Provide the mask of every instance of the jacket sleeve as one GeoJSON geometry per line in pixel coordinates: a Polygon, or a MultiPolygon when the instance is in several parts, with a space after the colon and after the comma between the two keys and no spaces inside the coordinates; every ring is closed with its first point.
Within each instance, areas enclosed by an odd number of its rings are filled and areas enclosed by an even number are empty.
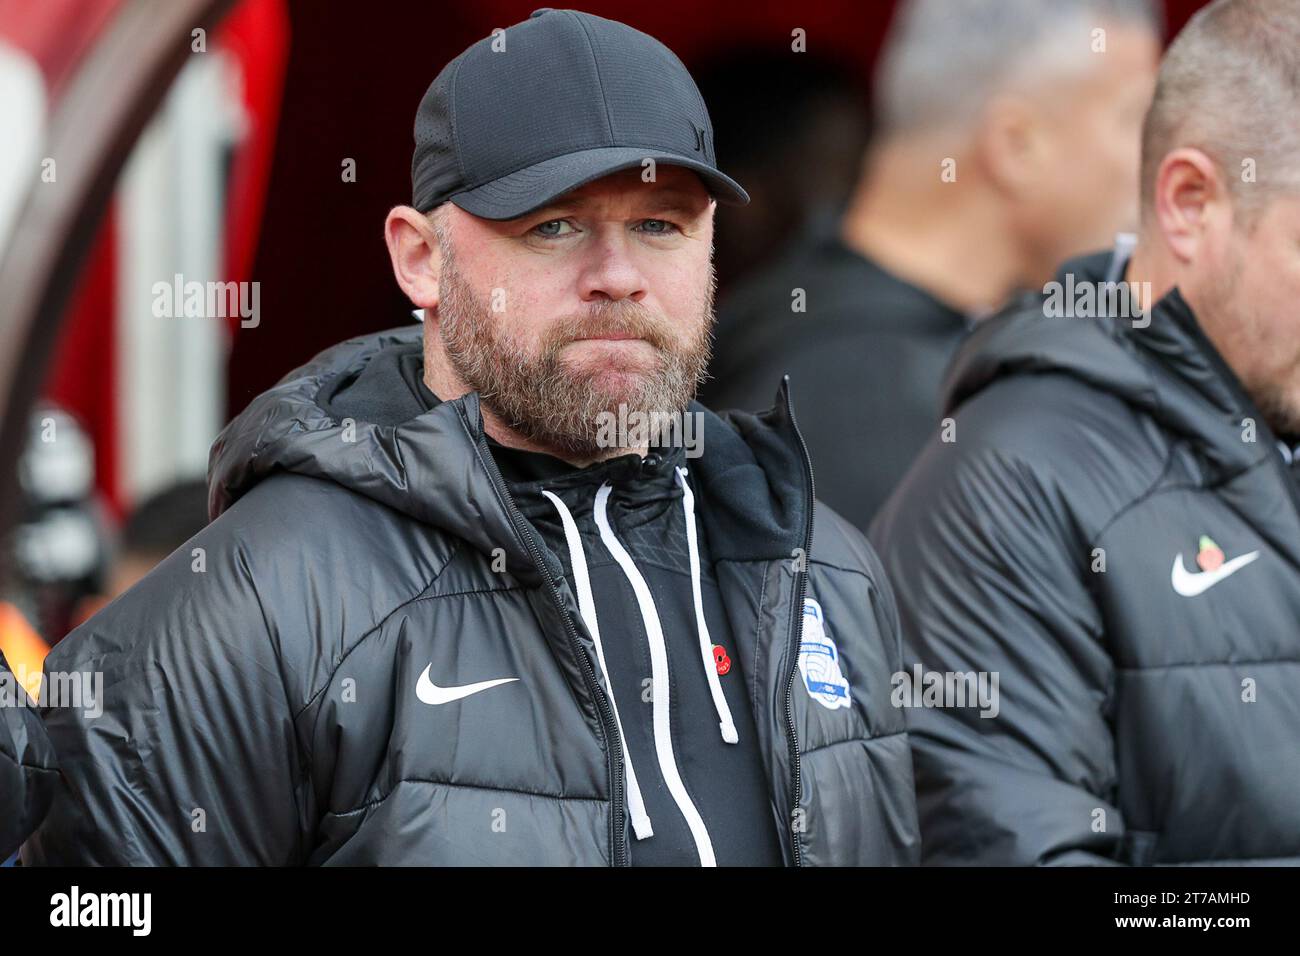
{"type": "Polygon", "coordinates": [[[56,781],[56,768],[53,752],[35,706],[9,669],[4,657],[0,652],[0,861],[7,859],[44,816],[49,806],[56,781]]]}
{"type": "Polygon", "coordinates": [[[49,816],[22,849],[25,865],[275,865],[301,862],[309,830],[305,765],[286,688],[292,665],[268,626],[247,556],[212,524],[131,589],[57,644],[46,659],[41,711],[63,773],[49,816]]]}
{"type": "Polygon", "coordinates": [[[1051,479],[994,451],[963,452],[936,442],[926,452],[871,530],[899,599],[908,671],[987,672],[996,707],[920,706],[907,709],[917,782],[924,863],[999,865],[1058,864],[1112,864],[1124,861],[1124,822],[1115,804],[1117,763],[1107,715],[1114,666],[1105,650],[1099,612],[1086,587],[1089,553],[1051,479]]]}

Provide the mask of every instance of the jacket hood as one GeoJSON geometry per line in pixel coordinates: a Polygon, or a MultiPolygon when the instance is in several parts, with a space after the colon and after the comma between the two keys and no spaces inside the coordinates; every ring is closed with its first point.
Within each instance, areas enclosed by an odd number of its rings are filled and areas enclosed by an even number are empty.
{"type": "MultiPolygon", "coordinates": [[[[1028,295],[999,315],[981,324],[958,352],[948,370],[943,391],[945,416],[997,381],[1015,376],[1054,373],[1068,375],[1118,398],[1188,441],[1198,452],[1217,476],[1238,473],[1273,452],[1274,438],[1237,379],[1199,327],[1193,311],[1176,288],[1156,302],[1146,320],[1102,315],[1095,317],[1048,315],[1047,295],[1028,295]],[[1258,438],[1254,443],[1242,441],[1242,422],[1246,417],[1255,420],[1258,438]]],[[[1105,252],[1068,261],[1055,278],[1067,304],[1071,292],[1122,275],[1124,262],[1117,252],[1105,252]]]]}
{"type": "MultiPolygon", "coordinates": [[[[372,362],[395,391],[406,389],[391,353],[419,347],[424,327],[415,325],[350,339],[321,353],[258,397],[221,432],[211,449],[208,469],[210,517],[214,519],[259,483],[278,471],[324,479],[461,539],[486,555],[504,548],[509,571],[529,582],[537,578],[536,566],[511,517],[503,482],[486,443],[478,395],[471,393],[394,424],[366,420],[363,408],[353,417],[336,417],[343,396],[365,379],[365,390],[375,393],[377,376],[364,374],[372,362]]],[[[784,402],[780,400],[765,414],[730,413],[725,419],[692,402],[687,411],[701,415],[703,456],[688,462],[700,489],[702,517],[717,526],[714,559],[786,558],[802,541],[806,499],[797,436],[784,402]]],[[[557,558],[548,551],[555,572],[562,570],[557,558]]],[[[777,399],[785,398],[784,382],[777,399]]]]}

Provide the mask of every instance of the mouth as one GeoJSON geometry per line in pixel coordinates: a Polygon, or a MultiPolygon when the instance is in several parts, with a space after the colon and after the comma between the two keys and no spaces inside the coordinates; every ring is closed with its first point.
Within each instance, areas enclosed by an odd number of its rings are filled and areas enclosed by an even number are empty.
{"type": "Polygon", "coordinates": [[[601,334],[572,340],[569,344],[567,359],[573,371],[584,370],[588,374],[613,375],[629,374],[642,375],[652,370],[659,362],[659,350],[649,342],[636,336],[619,334],[605,335],[601,334]]]}

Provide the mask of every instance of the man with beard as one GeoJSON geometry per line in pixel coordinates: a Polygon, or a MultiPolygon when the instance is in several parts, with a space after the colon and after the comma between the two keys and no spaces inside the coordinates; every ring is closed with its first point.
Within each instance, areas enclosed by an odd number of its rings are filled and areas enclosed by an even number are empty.
{"type": "Polygon", "coordinates": [[[872,529],[897,588],[912,666],[939,673],[991,672],[1000,676],[1002,707],[988,719],[973,708],[913,709],[911,728],[927,863],[1300,863],[1300,455],[1300,6],[1292,0],[1219,0],[1195,16],[1167,52],[1143,132],[1142,228],[1131,256],[1123,248],[1067,263],[1047,296],[991,321],[974,335],[949,372],[947,410],[956,417],[952,441],[931,443],[872,529]]]}
{"type": "Polygon", "coordinates": [[[412,204],[390,212],[385,231],[396,280],[423,315],[423,325],[345,342],[285,378],[227,427],[213,448],[210,469],[212,523],[142,582],[55,648],[50,666],[91,666],[106,672],[103,724],[52,711],[45,715],[69,785],[24,853],[26,862],[347,864],[756,865],[913,863],[918,852],[910,760],[900,712],[888,705],[889,675],[901,665],[894,606],[874,555],[857,532],[813,501],[813,480],[783,385],[770,413],[719,417],[690,401],[709,357],[713,201],[746,202],[744,190],[716,169],[709,118],[689,74],[658,41],[618,23],[571,11],[545,11],[469,48],[435,78],[416,115],[412,204]],[[697,428],[611,429],[610,422],[685,422],[697,428]]]}

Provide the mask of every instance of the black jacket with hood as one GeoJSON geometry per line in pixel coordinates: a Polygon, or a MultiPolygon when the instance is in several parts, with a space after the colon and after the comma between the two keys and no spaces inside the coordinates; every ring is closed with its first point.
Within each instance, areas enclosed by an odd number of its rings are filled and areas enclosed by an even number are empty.
{"type": "MultiPolygon", "coordinates": [[[[1156,303],[1147,328],[1126,319],[1048,318],[1038,299],[980,327],[956,358],[947,381],[946,411],[955,417],[953,441],[932,441],[871,529],[899,599],[909,670],[999,673],[1000,709],[992,718],[971,707],[909,709],[925,863],[1300,863],[1300,493],[1288,459],[1176,289],[1156,303]]],[[[1105,254],[1066,264],[1077,289],[1118,272],[1105,254]]]]}
{"type": "MultiPolygon", "coordinates": [[[[513,499],[486,441],[476,395],[448,401],[395,426],[337,417],[329,410],[376,355],[420,341],[419,326],[344,342],[283,379],[228,426],[213,447],[210,470],[213,523],[131,590],[54,647],[46,666],[104,671],[104,716],[87,722],[70,710],[44,714],[67,781],[44,825],[23,848],[30,863],[492,864],[615,865],[628,863],[631,838],[621,741],[597,655],[564,563],[513,499]],[[428,684],[455,687],[507,677],[512,683],[435,707],[426,702],[428,684]]],[[[913,783],[903,715],[889,703],[889,677],[901,664],[893,602],[873,553],[859,534],[825,508],[812,509],[812,477],[782,389],[782,403],[765,415],[704,416],[703,455],[689,464],[699,523],[738,656],[782,859],[787,864],[911,863],[918,855],[913,783]],[[826,647],[837,647],[847,706],[829,706],[824,688],[826,647]],[[816,651],[800,652],[800,627],[811,601],[820,613],[816,651]]]]}

